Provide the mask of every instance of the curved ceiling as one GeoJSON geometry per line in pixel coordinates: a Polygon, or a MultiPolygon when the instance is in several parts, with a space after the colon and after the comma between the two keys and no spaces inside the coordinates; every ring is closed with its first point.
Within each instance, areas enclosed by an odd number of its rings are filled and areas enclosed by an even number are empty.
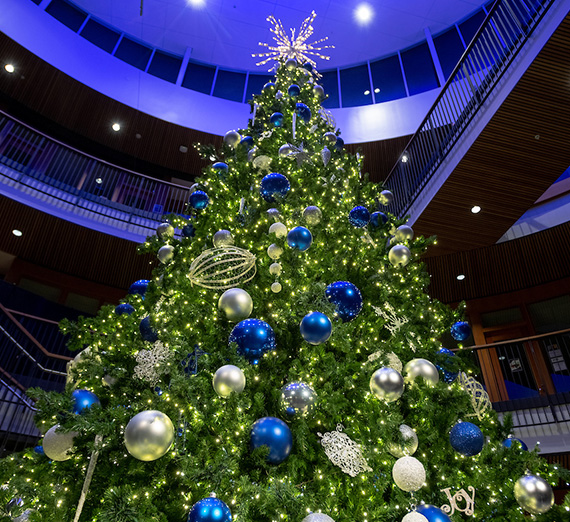
{"type": "Polygon", "coordinates": [[[360,63],[390,54],[424,40],[426,27],[434,35],[464,18],[486,2],[479,0],[380,0],[365,2],[358,0],[321,0],[308,3],[304,0],[142,0],[143,9],[140,15],[141,0],[73,0],[75,4],[102,21],[153,46],[178,54],[184,54],[187,48],[192,48],[191,59],[238,70],[260,71],[251,53],[263,52],[258,42],[273,42],[267,17],[272,15],[281,20],[285,29],[298,28],[314,9],[318,15],[313,25],[315,32],[309,42],[329,36],[328,42],[336,48],[327,50],[331,60],[319,64],[322,70],[360,63]],[[371,20],[365,25],[358,24],[355,13],[362,4],[367,5],[372,14],[371,20]]]}

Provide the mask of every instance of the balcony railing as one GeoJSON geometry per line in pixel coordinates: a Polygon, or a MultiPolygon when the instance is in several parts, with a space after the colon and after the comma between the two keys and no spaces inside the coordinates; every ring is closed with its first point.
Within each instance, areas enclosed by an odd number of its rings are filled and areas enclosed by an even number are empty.
{"type": "Polygon", "coordinates": [[[404,152],[386,179],[385,185],[396,197],[390,208],[391,212],[403,218],[410,211],[411,207],[470,123],[550,7],[554,4],[554,0],[497,0],[451,74],[432,107],[409,142],[404,152]]]}

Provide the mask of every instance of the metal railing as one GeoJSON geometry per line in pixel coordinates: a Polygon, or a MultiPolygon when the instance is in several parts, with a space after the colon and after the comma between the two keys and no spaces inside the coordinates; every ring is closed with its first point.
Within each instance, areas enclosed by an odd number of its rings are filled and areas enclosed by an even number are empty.
{"type": "Polygon", "coordinates": [[[408,214],[415,200],[425,187],[480,108],[549,8],[554,4],[554,0],[497,0],[446,82],[433,105],[385,181],[385,186],[396,195],[389,208],[393,214],[403,217],[408,214]]]}

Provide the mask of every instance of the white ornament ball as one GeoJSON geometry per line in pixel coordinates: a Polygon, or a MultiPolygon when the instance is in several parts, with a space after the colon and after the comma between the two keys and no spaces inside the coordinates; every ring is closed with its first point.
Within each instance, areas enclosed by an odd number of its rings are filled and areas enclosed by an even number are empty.
{"type": "Polygon", "coordinates": [[[213,240],[213,244],[215,248],[226,246],[230,246],[234,245],[234,239],[230,231],[226,230],[218,230],[214,235],[213,240]]]}
{"type": "Polygon", "coordinates": [[[251,297],[245,290],[238,288],[232,288],[225,291],[220,298],[218,302],[218,309],[226,314],[227,319],[232,322],[238,322],[247,318],[250,316],[253,310],[253,302],[251,297]]]}
{"type": "Polygon", "coordinates": [[[425,382],[431,385],[436,385],[439,381],[439,373],[434,364],[425,359],[418,358],[410,360],[404,367],[404,378],[406,382],[410,383],[415,381],[419,378],[423,378],[425,382]]]}
{"type": "Polygon", "coordinates": [[[384,367],[375,371],[370,380],[370,391],[379,398],[388,402],[393,402],[400,398],[404,390],[404,381],[401,374],[392,368],[384,367]]]}
{"type": "Polygon", "coordinates": [[[395,239],[400,242],[409,240],[408,241],[413,239],[414,235],[412,228],[406,225],[401,225],[396,229],[395,234],[395,239]]]}
{"type": "Polygon", "coordinates": [[[391,203],[392,203],[394,197],[392,193],[388,190],[383,190],[380,194],[378,200],[379,198],[379,201],[382,205],[387,206],[391,203]]]}
{"type": "Polygon", "coordinates": [[[271,234],[275,234],[277,238],[282,238],[287,236],[287,228],[284,224],[280,222],[276,222],[271,225],[269,229],[269,233],[271,234]]]}
{"type": "Polygon", "coordinates": [[[160,262],[164,264],[165,264],[172,260],[174,256],[174,246],[170,245],[164,245],[158,250],[157,257],[160,262]]]}
{"type": "Polygon", "coordinates": [[[275,293],[279,293],[282,289],[282,285],[278,282],[274,282],[271,286],[271,291],[275,293]]]}
{"type": "Polygon", "coordinates": [[[170,237],[171,238],[174,236],[175,230],[173,226],[169,223],[163,223],[159,225],[158,226],[156,232],[157,232],[157,236],[162,239],[170,237]]]}
{"type": "Polygon", "coordinates": [[[278,276],[281,274],[282,270],[282,265],[279,263],[272,263],[269,268],[269,271],[271,275],[278,276]]]}
{"type": "Polygon", "coordinates": [[[130,420],[125,429],[124,440],[128,452],[134,457],[142,461],[154,461],[166,454],[170,448],[174,440],[174,427],[172,422],[169,417],[160,411],[152,410],[148,410],[139,413],[130,420]]]}
{"type": "Polygon", "coordinates": [[[331,517],[323,513],[311,513],[306,517],[301,521],[303,522],[336,522],[331,517]]]}
{"type": "Polygon", "coordinates": [[[212,383],[216,393],[222,397],[227,397],[234,393],[242,393],[246,384],[246,379],[244,373],[239,367],[232,365],[226,365],[219,368],[214,374],[212,383]]]}
{"type": "Polygon", "coordinates": [[[280,258],[280,257],[283,253],[283,248],[276,244],[273,244],[268,247],[267,252],[269,256],[271,259],[276,260],[280,258]]]}
{"type": "Polygon", "coordinates": [[[303,216],[308,225],[316,225],[320,223],[322,219],[322,212],[319,207],[315,206],[309,206],[304,209],[303,216]]]}
{"type": "Polygon", "coordinates": [[[391,248],[388,255],[390,263],[394,266],[397,267],[401,266],[402,267],[406,266],[411,260],[411,251],[404,245],[397,244],[391,248]]]}
{"type": "Polygon", "coordinates": [[[429,522],[429,521],[425,516],[420,513],[416,512],[412,512],[406,515],[405,515],[401,522],[429,522]]]}
{"type": "Polygon", "coordinates": [[[47,457],[54,461],[65,461],[71,458],[71,454],[69,453],[73,447],[73,439],[79,433],[75,432],[69,432],[65,433],[58,431],[61,425],[57,424],[49,429],[44,436],[43,441],[43,448],[47,457]]]}
{"type": "Polygon", "coordinates": [[[415,458],[410,456],[406,456],[397,460],[392,469],[392,474],[394,481],[399,488],[407,492],[413,492],[419,490],[425,482],[426,476],[425,469],[422,463],[415,458]]]}
{"type": "Polygon", "coordinates": [[[253,160],[253,166],[258,169],[263,171],[268,170],[269,170],[272,160],[272,158],[266,155],[258,155],[260,156],[256,156],[253,160]]]}

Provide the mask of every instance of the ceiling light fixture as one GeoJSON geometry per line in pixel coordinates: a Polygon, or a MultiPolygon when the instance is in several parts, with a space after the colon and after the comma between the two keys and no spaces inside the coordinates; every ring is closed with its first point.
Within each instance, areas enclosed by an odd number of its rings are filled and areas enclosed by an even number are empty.
{"type": "Polygon", "coordinates": [[[187,3],[193,7],[200,9],[201,8],[205,7],[206,3],[205,0],[187,0],[187,3]]]}
{"type": "Polygon", "coordinates": [[[121,128],[120,124],[119,123],[115,123],[112,125],[112,129],[116,132],[118,132],[121,128]]]}
{"type": "Polygon", "coordinates": [[[464,274],[460,274],[458,275],[457,276],[457,280],[461,281],[464,280],[466,276],[464,274]]]}
{"type": "Polygon", "coordinates": [[[481,211],[481,207],[476,205],[471,208],[471,212],[475,214],[479,213],[481,211]]]}
{"type": "Polygon", "coordinates": [[[370,94],[370,90],[365,90],[364,93],[364,95],[368,96],[370,94]]]}
{"type": "Polygon", "coordinates": [[[406,151],[404,151],[401,156],[401,162],[403,163],[407,163],[409,160],[409,153],[406,151]]]}
{"type": "Polygon", "coordinates": [[[376,94],[380,92],[380,88],[375,88],[374,91],[376,94]]]}
{"type": "Polygon", "coordinates": [[[9,73],[13,73],[15,70],[15,68],[13,64],[12,64],[9,63],[4,66],[5,70],[9,73]]]}
{"type": "Polygon", "coordinates": [[[360,3],[354,11],[354,17],[358,24],[364,26],[370,23],[374,16],[374,11],[370,4],[366,3],[360,3]]]}
{"type": "Polygon", "coordinates": [[[20,231],[21,230],[15,229],[13,230],[12,231],[13,235],[15,235],[16,237],[20,237],[24,234],[20,231]]]}

